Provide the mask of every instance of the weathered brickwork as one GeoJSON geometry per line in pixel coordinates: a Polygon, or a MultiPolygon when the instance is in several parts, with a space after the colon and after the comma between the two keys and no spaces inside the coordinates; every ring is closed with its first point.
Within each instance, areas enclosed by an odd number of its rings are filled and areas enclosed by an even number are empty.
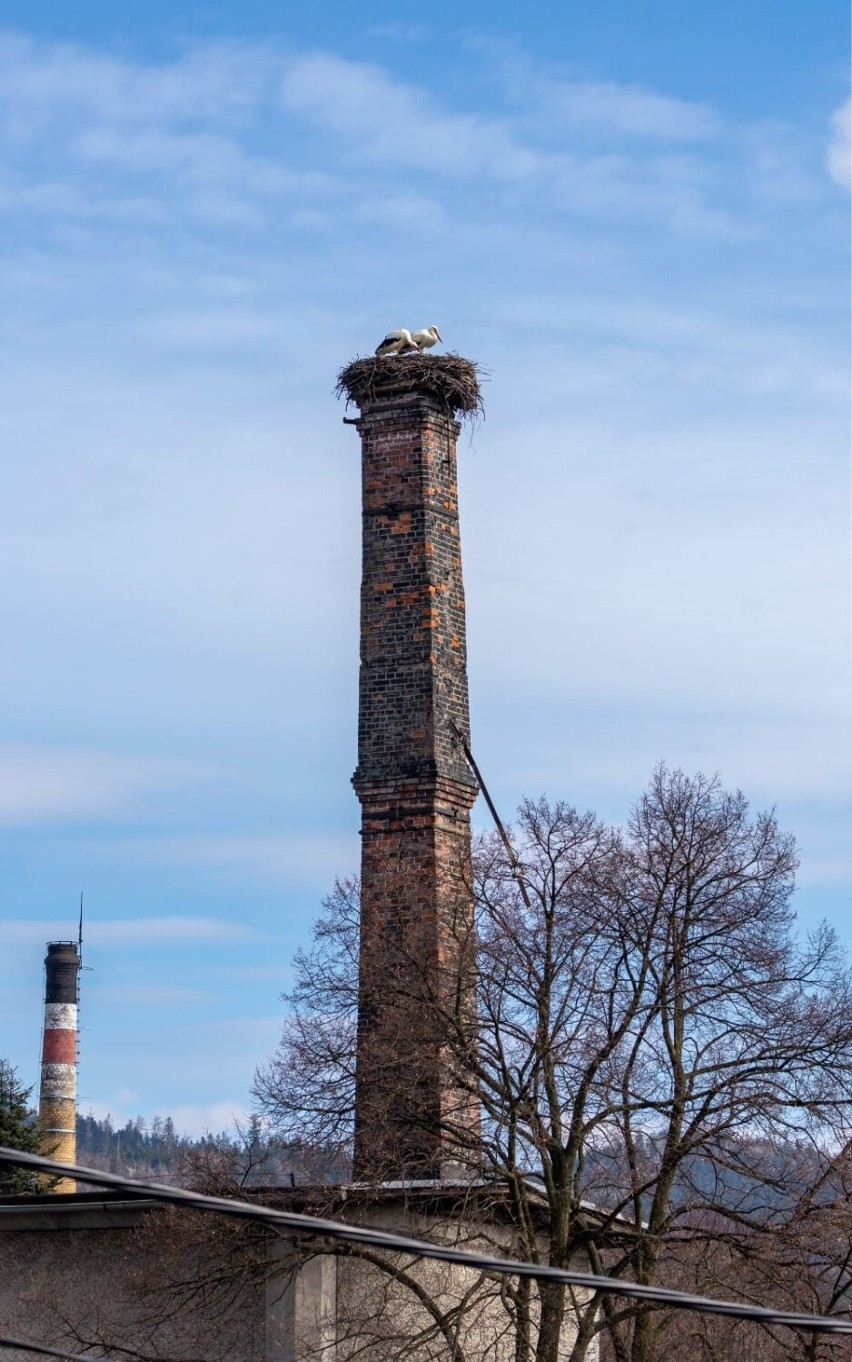
{"type": "Polygon", "coordinates": [[[359,759],[355,785],[391,777],[442,776],[472,787],[469,771],[451,736],[450,718],[466,733],[469,726],[466,662],[464,591],[462,584],[456,474],[457,426],[426,396],[408,395],[372,403],[358,421],[363,453],[363,567],[361,609],[361,681],[359,723],[359,759]]]}
{"type": "Polygon", "coordinates": [[[362,442],[363,498],[363,556],[358,767],[352,781],[362,805],[361,983],[356,1110],[356,1177],[438,1176],[453,1158],[451,1130],[476,1128],[476,1102],[453,1082],[435,1013],[446,1011],[448,1027],[466,1012],[473,1027],[469,811],[478,791],[452,729],[469,735],[464,596],[461,567],[456,470],[457,425],[427,392],[387,394],[363,406],[357,423],[362,442]]]}

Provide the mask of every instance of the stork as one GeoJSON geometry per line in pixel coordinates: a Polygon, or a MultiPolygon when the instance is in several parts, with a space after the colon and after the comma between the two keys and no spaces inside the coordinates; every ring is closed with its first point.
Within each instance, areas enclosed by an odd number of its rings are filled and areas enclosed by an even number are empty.
{"type": "Polygon", "coordinates": [[[426,328],[418,330],[411,334],[411,340],[414,346],[421,352],[434,346],[439,341],[443,341],[438,328],[434,324],[426,328]]]}
{"type": "Polygon", "coordinates": [[[384,357],[404,353],[419,348],[414,344],[411,332],[404,328],[389,332],[376,349],[375,353],[377,357],[384,357]]]}

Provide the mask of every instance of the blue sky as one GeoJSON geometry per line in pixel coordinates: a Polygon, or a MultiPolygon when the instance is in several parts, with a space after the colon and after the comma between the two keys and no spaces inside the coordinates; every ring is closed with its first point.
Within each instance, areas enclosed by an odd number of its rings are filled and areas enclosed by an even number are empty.
{"type": "Polygon", "coordinates": [[[86,889],[88,924],[83,989],[82,1106],[117,1117],[170,1112],[183,1129],[219,1128],[247,1106],[252,1071],[274,1046],[291,959],[334,876],[356,868],[358,808],[348,783],[355,761],[359,547],[358,443],[331,391],[338,368],[393,326],[438,323],[448,345],[489,369],[486,419],[459,445],[474,747],[503,810],[544,791],[621,820],[658,760],[719,773],[798,834],[802,859],[798,904],[803,928],[827,915],[852,948],[848,386],[848,17],[845,3],[632,4],[415,6],[127,5],[6,3],[0,38],[0,420],[5,509],[0,600],[0,892],[6,985],[0,994],[0,1051],[36,1081],[44,942],[73,930],[77,892],[86,889]]]}

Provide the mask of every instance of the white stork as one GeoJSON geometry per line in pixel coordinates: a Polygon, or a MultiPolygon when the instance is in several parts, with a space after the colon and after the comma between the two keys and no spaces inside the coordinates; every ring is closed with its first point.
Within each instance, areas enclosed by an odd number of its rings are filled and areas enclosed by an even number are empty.
{"type": "Polygon", "coordinates": [[[426,328],[416,331],[411,334],[411,340],[414,346],[421,352],[434,346],[439,341],[443,341],[438,328],[434,324],[426,328]]]}
{"type": "Polygon", "coordinates": [[[377,357],[384,357],[404,353],[419,348],[414,344],[411,332],[404,328],[389,332],[376,349],[375,353],[377,357]]]}

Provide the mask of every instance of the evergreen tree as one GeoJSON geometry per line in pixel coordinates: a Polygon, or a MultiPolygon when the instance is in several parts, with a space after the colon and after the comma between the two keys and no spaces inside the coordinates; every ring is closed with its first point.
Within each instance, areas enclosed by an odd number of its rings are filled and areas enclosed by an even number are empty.
{"type": "MultiPolygon", "coordinates": [[[[36,1114],[29,1104],[32,1089],[23,1087],[18,1081],[16,1069],[6,1060],[0,1058],[0,1145],[27,1152],[40,1153],[40,1136],[36,1114]]],[[[39,1191],[37,1174],[25,1169],[11,1169],[0,1166],[0,1194],[7,1195],[39,1191]]]]}

